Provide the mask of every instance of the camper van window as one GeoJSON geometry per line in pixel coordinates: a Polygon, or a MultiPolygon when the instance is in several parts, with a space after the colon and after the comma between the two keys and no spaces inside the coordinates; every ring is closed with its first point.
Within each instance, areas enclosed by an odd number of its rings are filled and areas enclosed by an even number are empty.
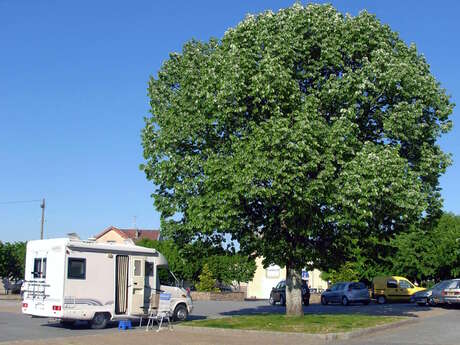
{"type": "Polygon", "coordinates": [[[33,274],[33,278],[46,278],[46,258],[35,258],[34,261],[34,271],[31,273],[33,274]]]}
{"type": "Polygon", "coordinates": [[[174,277],[170,274],[170,272],[167,268],[163,267],[158,267],[157,269],[157,273],[160,281],[160,285],[175,286],[175,281],[174,277]]]}
{"type": "Polygon", "coordinates": [[[69,258],[68,261],[68,278],[71,279],[85,279],[86,277],[86,259],[80,258],[69,258]]]}
{"type": "Polygon", "coordinates": [[[46,278],[46,272],[47,264],[47,260],[48,259],[44,258],[42,260],[42,271],[41,269],[42,274],[42,278],[46,278]]]}
{"type": "Polygon", "coordinates": [[[141,261],[139,260],[134,260],[134,276],[141,276],[141,261]]]}
{"type": "Polygon", "coordinates": [[[145,262],[145,275],[148,276],[152,276],[154,275],[153,268],[153,263],[149,262],[145,262]]]}

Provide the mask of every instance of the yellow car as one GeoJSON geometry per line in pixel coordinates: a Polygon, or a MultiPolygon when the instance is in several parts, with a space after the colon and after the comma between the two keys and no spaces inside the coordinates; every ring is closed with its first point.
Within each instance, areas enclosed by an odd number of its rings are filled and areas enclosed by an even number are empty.
{"type": "Polygon", "coordinates": [[[389,301],[400,302],[409,302],[412,295],[416,292],[426,290],[423,288],[417,287],[412,284],[409,280],[403,277],[395,276],[382,276],[373,278],[372,291],[372,297],[376,299],[379,304],[383,304],[389,301]]]}

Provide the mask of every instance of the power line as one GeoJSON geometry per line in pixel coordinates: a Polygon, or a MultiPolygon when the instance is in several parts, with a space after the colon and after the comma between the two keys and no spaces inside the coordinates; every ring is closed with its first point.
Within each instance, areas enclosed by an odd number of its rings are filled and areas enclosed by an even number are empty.
{"type": "Polygon", "coordinates": [[[12,201],[6,201],[0,202],[0,204],[11,204],[28,203],[39,202],[43,201],[39,199],[35,199],[33,200],[28,200],[12,201]]]}

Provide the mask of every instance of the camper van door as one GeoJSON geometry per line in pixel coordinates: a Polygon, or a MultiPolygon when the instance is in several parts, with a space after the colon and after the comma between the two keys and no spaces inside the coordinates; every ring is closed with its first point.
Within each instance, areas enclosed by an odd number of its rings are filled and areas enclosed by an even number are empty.
{"type": "Polygon", "coordinates": [[[130,270],[131,275],[130,294],[131,298],[130,309],[130,315],[141,315],[145,314],[144,307],[145,269],[145,257],[132,256],[130,260],[131,265],[130,270]]]}

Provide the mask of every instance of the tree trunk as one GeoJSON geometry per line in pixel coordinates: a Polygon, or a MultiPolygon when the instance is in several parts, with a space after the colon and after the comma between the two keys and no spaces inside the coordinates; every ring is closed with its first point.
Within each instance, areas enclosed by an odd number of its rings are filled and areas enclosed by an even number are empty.
{"type": "Polygon", "coordinates": [[[302,304],[301,277],[301,273],[297,270],[290,268],[287,264],[286,269],[286,315],[295,316],[301,316],[304,314],[302,304]]]}

